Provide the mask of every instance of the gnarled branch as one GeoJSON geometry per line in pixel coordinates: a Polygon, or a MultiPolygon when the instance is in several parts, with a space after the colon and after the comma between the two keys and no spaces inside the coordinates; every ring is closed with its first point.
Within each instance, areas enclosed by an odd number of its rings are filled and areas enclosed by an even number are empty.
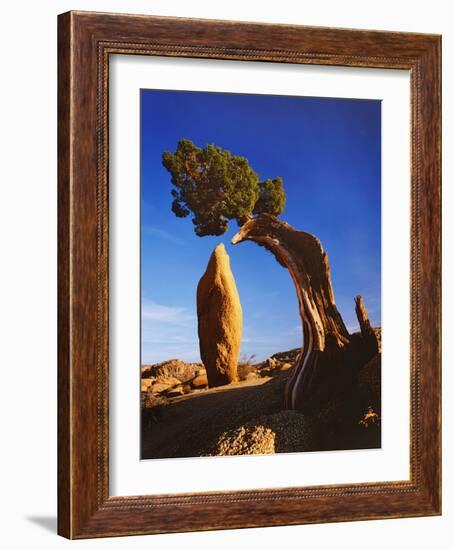
{"type": "Polygon", "coordinates": [[[308,411],[318,408],[338,394],[351,387],[359,368],[375,355],[378,349],[376,337],[370,325],[361,296],[356,297],[356,310],[362,333],[350,335],[336,306],[331,281],[328,257],[319,240],[311,234],[297,230],[269,214],[263,214],[257,217],[247,220],[232,240],[233,245],[249,239],[268,249],[289,272],[296,287],[303,333],[303,352],[298,363],[294,368],[285,393],[285,400],[288,408],[308,411]]]}

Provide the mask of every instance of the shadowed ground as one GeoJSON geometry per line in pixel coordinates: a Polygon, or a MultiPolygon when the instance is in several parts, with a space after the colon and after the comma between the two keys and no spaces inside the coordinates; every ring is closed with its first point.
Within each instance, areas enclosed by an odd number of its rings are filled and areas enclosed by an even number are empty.
{"type": "Polygon", "coordinates": [[[266,377],[236,383],[170,399],[166,404],[142,409],[142,458],[162,458],[238,454],[262,454],[276,452],[293,452],[380,447],[380,425],[363,421],[367,402],[357,398],[356,388],[336,402],[331,402],[315,415],[308,415],[295,411],[285,411],[283,401],[284,390],[290,371],[277,373],[274,377],[266,377]]]}
{"type": "Polygon", "coordinates": [[[174,398],[170,404],[142,410],[143,429],[142,458],[182,457],[199,456],[208,450],[214,443],[219,434],[255,417],[281,411],[284,382],[287,377],[284,372],[281,377],[242,382],[208,390],[202,393],[174,398]]]}

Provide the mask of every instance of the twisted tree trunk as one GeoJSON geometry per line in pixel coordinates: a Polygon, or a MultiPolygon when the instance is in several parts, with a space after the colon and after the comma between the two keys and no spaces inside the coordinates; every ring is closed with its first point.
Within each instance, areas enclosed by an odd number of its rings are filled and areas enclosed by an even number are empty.
{"type": "Polygon", "coordinates": [[[269,250],[290,273],[296,288],[303,333],[303,352],[298,363],[292,370],[292,374],[285,391],[285,400],[287,408],[308,411],[318,409],[324,404],[352,387],[358,371],[379,351],[376,336],[370,325],[362,298],[356,297],[356,311],[361,329],[361,333],[350,335],[336,306],[331,282],[328,258],[319,240],[311,234],[297,230],[269,214],[263,214],[255,218],[247,219],[232,240],[233,245],[249,239],[269,250]]]}

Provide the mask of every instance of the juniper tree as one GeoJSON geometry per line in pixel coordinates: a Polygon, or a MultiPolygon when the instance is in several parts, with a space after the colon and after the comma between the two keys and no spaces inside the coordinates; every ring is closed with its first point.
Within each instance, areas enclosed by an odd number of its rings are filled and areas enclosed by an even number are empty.
{"type": "Polygon", "coordinates": [[[379,362],[377,337],[369,322],[361,296],[356,297],[356,310],[361,333],[350,334],[335,303],[328,256],[317,236],[296,229],[276,217],[284,211],[286,198],[281,178],[261,181],[244,157],[235,156],[215,145],[207,145],[203,150],[188,140],[181,139],[174,153],[163,153],[163,164],[171,175],[173,200],[172,209],[178,217],[186,217],[192,214],[196,235],[221,235],[227,231],[229,220],[236,219],[241,227],[230,242],[237,244],[246,241],[253,241],[269,250],[289,272],[296,287],[303,334],[303,350],[292,370],[285,389],[286,407],[307,412],[318,410],[337,399],[353,401],[357,407],[361,407],[361,398],[357,393],[357,378],[359,371],[374,357],[379,362]]]}
{"type": "Polygon", "coordinates": [[[162,160],[163,165],[171,175],[171,181],[174,187],[171,191],[173,197],[172,210],[177,217],[186,217],[192,214],[192,221],[195,227],[195,233],[199,236],[224,234],[228,229],[230,219],[235,219],[240,225],[252,216],[266,213],[278,216],[284,211],[286,198],[281,177],[260,181],[258,175],[250,166],[248,160],[244,157],[234,155],[229,151],[210,143],[202,149],[189,140],[181,138],[174,153],[167,151],[163,153],[162,160]]]}

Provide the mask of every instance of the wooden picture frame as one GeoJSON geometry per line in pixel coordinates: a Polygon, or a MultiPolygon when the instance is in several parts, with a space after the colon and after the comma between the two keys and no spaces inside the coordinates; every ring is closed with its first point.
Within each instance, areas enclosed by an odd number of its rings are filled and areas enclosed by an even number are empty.
{"type": "Polygon", "coordinates": [[[441,346],[441,70],[441,38],[437,35],[340,29],[81,12],[60,14],[58,24],[58,155],[58,249],[59,263],[58,286],[58,533],[69,538],[80,538],[142,534],[436,515],[441,514],[441,385],[440,368],[441,346]],[[111,54],[186,57],[410,70],[411,120],[411,285],[410,368],[411,408],[410,481],[273,489],[125,497],[109,497],[108,444],[109,440],[108,283],[108,102],[109,58],[111,54]]]}

